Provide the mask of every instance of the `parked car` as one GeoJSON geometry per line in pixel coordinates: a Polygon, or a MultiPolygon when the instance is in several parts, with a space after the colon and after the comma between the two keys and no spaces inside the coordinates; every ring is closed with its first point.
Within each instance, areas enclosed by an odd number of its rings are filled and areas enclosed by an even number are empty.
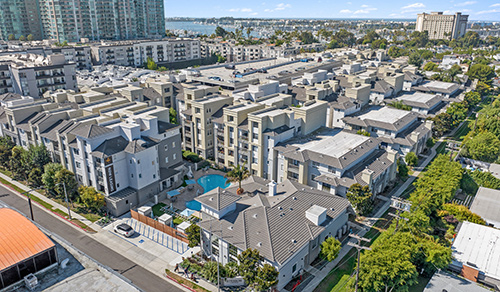
{"type": "Polygon", "coordinates": [[[277,74],[280,75],[287,75],[292,73],[287,70],[282,70],[284,71],[281,71],[277,74]]]}
{"type": "Polygon", "coordinates": [[[224,67],[227,69],[229,69],[234,70],[235,69],[235,65],[233,64],[229,64],[224,67]]]}
{"type": "Polygon", "coordinates": [[[298,72],[299,71],[305,70],[305,67],[299,67],[294,70],[298,72]]]}
{"type": "Polygon", "coordinates": [[[279,78],[278,77],[274,75],[269,75],[271,76],[266,76],[266,80],[267,79],[275,80],[279,78]]]}
{"type": "Polygon", "coordinates": [[[212,76],[207,79],[218,81],[222,81],[222,79],[220,77],[216,76],[212,76]]]}
{"type": "Polygon", "coordinates": [[[114,231],[117,233],[122,235],[126,237],[130,237],[131,236],[135,233],[132,227],[127,224],[123,223],[118,225],[117,224],[114,228],[114,231]]]}
{"type": "Polygon", "coordinates": [[[304,58],[304,59],[299,60],[302,62],[309,62],[309,59],[308,58],[304,58]]]}
{"type": "Polygon", "coordinates": [[[257,72],[260,73],[268,73],[266,69],[260,68],[262,69],[258,69],[257,72]]]}

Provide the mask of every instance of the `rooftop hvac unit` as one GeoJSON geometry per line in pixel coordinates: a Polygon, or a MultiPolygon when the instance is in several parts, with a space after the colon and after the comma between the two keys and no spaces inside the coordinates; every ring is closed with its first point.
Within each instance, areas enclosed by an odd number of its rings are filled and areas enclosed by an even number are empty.
{"type": "Polygon", "coordinates": [[[27,288],[31,290],[34,290],[38,285],[38,281],[37,277],[33,274],[30,274],[25,277],[24,276],[24,281],[27,288]]]}

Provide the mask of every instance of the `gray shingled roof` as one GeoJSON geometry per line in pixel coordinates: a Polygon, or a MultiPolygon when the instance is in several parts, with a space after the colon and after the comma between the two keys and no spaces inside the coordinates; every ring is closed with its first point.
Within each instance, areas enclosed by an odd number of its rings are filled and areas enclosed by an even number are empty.
{"type": "Polygon", "coordinates": [[[125,151],[129,153],[136,153],[141,152],[157,144],[158,143],[154,140],[148,137],[140,137],[142,138],[136,140],[130,141],[126,147],[125,146],[125,151]]]}
{"type": "Polygon", "coordinates": [[[374,92],[386,94],[387,92],[395,90],[394,89],[394,87],[389,83],[384,80],[379,80],[375,82],[371,91],[374,92]]]}
{"type": "Polygon", "coordinates": [[[332,108],[339,109],[346,109],[354,107],[356,104],[356,102],[345,96],[339,96],[337,100],[333,102],[329,103],[332,108]]]}
{"type": "Polygon", "coordinates": [[[71,131],[71,134],[73,134],[80,137],[90,139],[98,137],[105,134],[112,133],[113,131],[114,130],[95,124],[83,124],[85,125],[80,125],[71,131]]]}
{"type": "Polygon", "coordinates": [[[124,150],[128,144],[128,140],[127,140],[121,136],[115,138],[109,139],[105,141],[101,144],[93,151],[92,150],[91,155],[102,158],[124,151],[124,150]]]}
{"type": "Polygon", "coordinates": [[[485,219],[486,221],[494,223],[497,228],[500,227],[500,190],[493,189],[482,187],[480,187],[477,192],[471,205],[470,210],[485,219]]]}
{"type": "Polygon", "coordinates": [[[218,211],[222,210],[228,206],[241,199],[241,197],[226,190],[219,187],[210,191],[194,199],[201,203],[208,206],[213,209],[218,211]]]}
{"type": "Polygon", "coordinates": [[[251,192],[246,194],[236,203],[236,211],[230,213],[219,220],[215,219],[205,219],[199,224],[202,229],[210,231],[218,236],[222,236],[224,240],[242,250],[249,248],[257,249],[264,258],[282,265],[291,256],[323,232],[325,225],[347,211],[350,205],[347,199],[337,196],[291,181],[286,181],[277,185],[277,195],[273,197],[266,196],[268,187],[266,180],[263,185],[251,180],[243,182],[243,188],[251,192]],[[316,226],[306,218],[305,213],[313,204],[327,209],[327,219],[322,225],[316,226]],[[253,192],[257,192],[262,189],[261,194],[252,195],[253,192]]]}
{"type": "Polygon", "coordinates": [[[433,95],[430,99],[425,102],[410,99],[413,95],[417,96],[419,94],[423,95],[421,94],[427,95],[424,93],[413,93],[413,94],[401,96],[396,99],[400,101],[404,104],[412,107],[428,109],[432,108],[441,102],[443,99],[441,96],[437,95],[433,95]]]}

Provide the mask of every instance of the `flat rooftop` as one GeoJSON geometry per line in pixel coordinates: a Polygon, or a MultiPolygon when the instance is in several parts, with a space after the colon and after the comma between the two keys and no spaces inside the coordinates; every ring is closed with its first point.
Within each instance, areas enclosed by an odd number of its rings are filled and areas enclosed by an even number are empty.
{"type": "Polygon", "coordinates": [[[439,81],[430,81],[423,86],[436,88],[441,89],[445,89],[443,90],[449,89],[457,84],[453,83],[439,81]]]}
{"type": "Polygon", "coordinates": [[[371,138],[361,135],[359,135],[338,130],[333,130],[331,131],[323,132],[317,135],[314,140],[304,143],[304,141],[297,141],[297,143],[291,143],[291,145],[300,148],[300,151],[304,150],[308,150],[333,157],[339,158],[346,154],[353,149],[371,138]]]}
{"type": "Polygon", "coordinates": [[[500,250],[500,230],[494,228],[465,221],[462,224],[452,246],[452,257],[457,261],[463,264],[469,263],[474,265],[485,274],[496,279],[500,279],[500,250]]]}
{"type": "Polygon", "coordinates": [[[373,109],[364,114],[360,115],[359,118],[363,120],[371,120],[393,124],[397,122],[403,118],[410,113],[409,111],[401,110],[389,107],[382,107],[377,109],[373,109]]]}
{"type": "Polygon", "coordinates": [[[214,95],[209,95],[211,96],[207,96],[201,99],[196,99],[191,102],[194,104],[205,104],[223,100],[230,98],[232,98],[228,96],[214,95]]]}
{"type": "Polygon", "coordinates": [[[396,99],[400,100],[411,101],[421,103],[426,103],[436,97],[436,95],[434,94],[430,94],[418,92],[416,92],[412,94],[404,94],[396,99]]]}
{"type": "Polygon", "coordinates": [[[228,107],[226,109],[232,112],[239,112],[241,111],[250,109],[259,107],[261,106],[257,103],[249,103],[247,104],[240,104],[228,107]]]}
{"type": "Polygon", "coordinates": [[[477,214],[487,221],[488,223],[493,224],[497,227],[500,227],[500,190],[493,189],[482,187],[481,186],[478,190],[470,207],[470,209],[472,212],[477,214]]]}
{"type": "Polygon", "coordinates": [[[259,117],[274,117],[285,113],[285,111],[281,109],[273,108],[275,109],[266,110],[258,112],[252,115],[259,117]]]}

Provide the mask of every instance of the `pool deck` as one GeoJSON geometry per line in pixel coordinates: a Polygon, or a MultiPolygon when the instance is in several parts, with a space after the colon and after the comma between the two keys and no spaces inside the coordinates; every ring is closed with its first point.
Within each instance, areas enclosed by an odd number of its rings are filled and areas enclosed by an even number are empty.
{"type": "MultiPolygon", "coordinates": [[[[204,193],[204,189],[197,183],[193,185],[194,187],[191,191],[186,187],[184,191],[179,195],[175,196],[175,202],[172,203],[172,207],[182,210],[186,209],[185,203],[192,200],[198,196],[204,193]],[[197,195],[197,190],[199,192],[197,195]]],[[[210,168],[206,171],[202,170],[195,171],[193,174],[194,178],[192,179],[196,181],[201,177],[206,175],[215,174],[225,176],[224,172],[216,170],[210,168]]],[[[161,202],[164,203],[169,207],[171,203],[171,200],[167,198],[161,202]]]]}

